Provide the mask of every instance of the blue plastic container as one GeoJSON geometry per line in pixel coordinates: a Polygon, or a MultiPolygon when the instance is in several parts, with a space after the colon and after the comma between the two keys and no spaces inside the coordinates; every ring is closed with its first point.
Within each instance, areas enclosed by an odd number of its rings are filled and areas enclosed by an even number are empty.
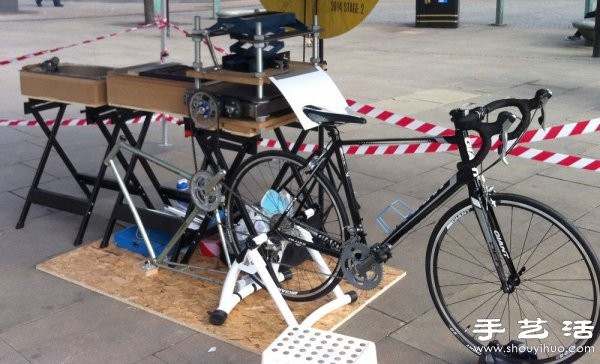
{"type": "MultiPolygon", "coordinates": [[[[115,243],[117,247],[123,248],[150,258],[148,250],[144,242],[141,234],[138,230],[137,226],[132,226],[115,233],[114,236],[115,243]]],[[[151,245],[157,257],[162,253],[172,236],[173,235],[159,230],[151,229],[146,229],[151,245]]]]}

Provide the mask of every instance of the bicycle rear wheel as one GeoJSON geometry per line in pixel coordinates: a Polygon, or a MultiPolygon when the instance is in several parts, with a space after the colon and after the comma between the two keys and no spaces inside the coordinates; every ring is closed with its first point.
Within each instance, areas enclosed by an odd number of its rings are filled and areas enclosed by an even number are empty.
{"type": "MultiPolygon", "coordinates": [[[[237,255],[243,252],[247,239],[262,233],[269,234],[269,242],[259,250],[271,269],[275,282],[286,299],[297,301],[306,301],[318,298],[328,293],[340,282],[340,268],[339,257],[341,246],[337,243],[345,241],[345,228],[348,223],[348,218],[338,195],[329,182],[321,173],[315,173],[312,177],[305,171],[306,160],[296,155],[279,151],[265,151],[252,156],[237,169],[231,180],[230,191],[226,205],[227,209],[226,220],[233,252],[237,255]]],[[[260,279],[255,276],[255,280],[261,285],[260,279]]]]}
{"type": "Polygon", "coordinates": [[[503,291],[470,200],[463,201],[452,208],[442,217],[433,231],[427,251],[426,262],[428,286],[437,311],[451,331],[464,345],[477,354],[494,339],[504,346],[512,340],[522,341],[528,348],[537,350],[537,359],[530,362],[569,362],[590,351],[600,329],[598,325],[599,265],[594,251],[575,227],[557,212],[534,200],[521,196],[509,194],[496,194],[491,197],[495,202],[494,213],[521,281],[512,293],[503,291]]]}

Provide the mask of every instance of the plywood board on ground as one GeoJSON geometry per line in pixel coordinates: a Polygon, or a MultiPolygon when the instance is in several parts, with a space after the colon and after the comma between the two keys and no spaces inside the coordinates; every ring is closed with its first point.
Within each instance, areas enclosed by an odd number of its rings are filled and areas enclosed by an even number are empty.
{"type": "MultiPolygon", "coordinates": [[[[262,352],[286,327],[285,321],[266,292],[260,291],[248,297],[233,310],[223,326],[214,326],[209,323],[207,312],[212,311],[218,306],[221,289],[220,285],[167,270],[161,269],[158,274],[146,278],[139,268],[139,264],[144,258],[134,253],[111,246],[105,249],[99,249],[97,242],[76,249],[37,265],[38,269],[177,323],[257,353],[262,352]]],[[[369,291],[359,291],[359,300],[326,316],[317,323],[314,327],[325,330],[334,330],[405,275],[404,271],[386,267],[383,282],[379,288],[369,291]]],[[[329,296],[316,301],[296,303],[288,302],[298,321],[302,320],[331,297],[329,296]]],[[[198,261],[203,265],[212,268],[224,265],[214,258],[203,258],[198,261]]],[[[347,291],[352,290],[352,286],[342,283],[342,290],[347,291]]]]}

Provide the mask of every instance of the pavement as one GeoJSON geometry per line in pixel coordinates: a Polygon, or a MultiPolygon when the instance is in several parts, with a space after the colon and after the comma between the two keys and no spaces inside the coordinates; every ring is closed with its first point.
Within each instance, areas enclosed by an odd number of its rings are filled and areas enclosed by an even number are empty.
{"type": "MultiPolygon", "coordinates": [[[[444,126],[449,126],[448,111],[458,106],[482,104],[501,97],[531,97],[537,88],[550,88],[555,93],[547,108],[548,126],[600,117],[600,59],[591,58],[592,50],[581,42],[568,42],[563,39],[574,32],[570,22],[583,17],[583,0],[523,0],[505,3],[504,26],[491,26],[495,19],[494,1],[466,0],[461,3],[459,29],[414,28],[415,6],[412,0],[381,0],[364,22],[350,32],[325,42],[325,56],[330,74],[346,98],[444,126]]],[[[1,127],[0,138],[0,363],[223,363],[260,363],[259,356],[36,270],[34,265],[71,249],[79,223],[79,216],[33,205],[24,228],[16,230],[15,225],[46,140],[39,127],[1,127]]],[[[432,225],[446,206],[405,238],[389,264],[407,271],[407,276],[336,331],[376,342],[379,363],[475,363],[477,358],[454,339],[436,314],[426,286],[424,264],[425,248],[432,225]]],[[[64,8],[53,8],[49,0],[39,9],[32,0],[19,0],[19,14],[0,14],[0,60],[71,44],[136,25],[143,21],[142,1],[64,1],[64,8]]],[[[417,206],[452,173],[457,156],[447,153],[394,156],[352,156],[349,163],[370,240],[378,241],[384,236],[372,218],[388,203],[398,198],[417,206]]],[[[594,172],[512,157],[509,166],[498,166],[485,175],[498,190],[522,193],[555,207],[578,225],[597,251],[600,247],[600,175],[594,172]]],[[[120,67],[156,61],[161,47],[157,29],[145,29],[55,52],[62,62],[120,67]]],[[[59,138],[76,165],[86,172],[98,167],[105,147],[101,136],[94,128],[62,128],[59,138]]],[[[0,66],[0,119],[32,119],[24,113],[18,71],[24,65],[49,58],[44,56],[0,66]]],[[[168,125],[169,147],[162,147],[161,127],[154,124],[145,144],[148,151],[162,158],[180,163],[184,167],[192,164],[189,143],[178,126],[168,125]]],[[[531,146],[543,150],[600,159],[600,142],[596,133],[541,142],[531,146]]],[[[172,21],[190,30],[194,15],[202,15],[204,25],[210,25],[211,2],[171,2],[172,21]]],[[[84,240],[90,243],[102,237],[116,193],[102,190],[84,240]]],[[[370,119],[368,126],[343,128],[344,137],[415,136],[419,134],[370,119]]],[[[41,185],[60,191],[73,191],[76,186],[54,153],[41,185]]],[[[168,43],[171,60],[191,65],[193,54],[192,42],[173,30],[168,43]]],[[[256,7],[259,1],[223,1],[223,8],[256,7]]],[[[293,57],[302,58],[299,40],[286,41],[293,57]]],[[[66,117],[81,117],[79,105],[68,107],[66,117]]],[[[598,362],[600,353],[581,358],[582,363],[598,362]]],[[[214,39],[218,46],[229,40],[214,39]]]]}

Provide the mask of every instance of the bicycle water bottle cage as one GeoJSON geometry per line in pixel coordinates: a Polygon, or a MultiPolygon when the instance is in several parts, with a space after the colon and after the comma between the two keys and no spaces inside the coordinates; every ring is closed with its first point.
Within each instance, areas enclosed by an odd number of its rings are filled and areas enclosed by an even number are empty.
{"type": "Polygon", "coordinates": [[[353,115],[333,112],[326,109],[311,105],[307,105],[303,107],[303,111],[307,117],[316,123],[322,126],[327,126],[347,123],[364,124],[366,123],[366,119],[362,117],[353,115]]]}

